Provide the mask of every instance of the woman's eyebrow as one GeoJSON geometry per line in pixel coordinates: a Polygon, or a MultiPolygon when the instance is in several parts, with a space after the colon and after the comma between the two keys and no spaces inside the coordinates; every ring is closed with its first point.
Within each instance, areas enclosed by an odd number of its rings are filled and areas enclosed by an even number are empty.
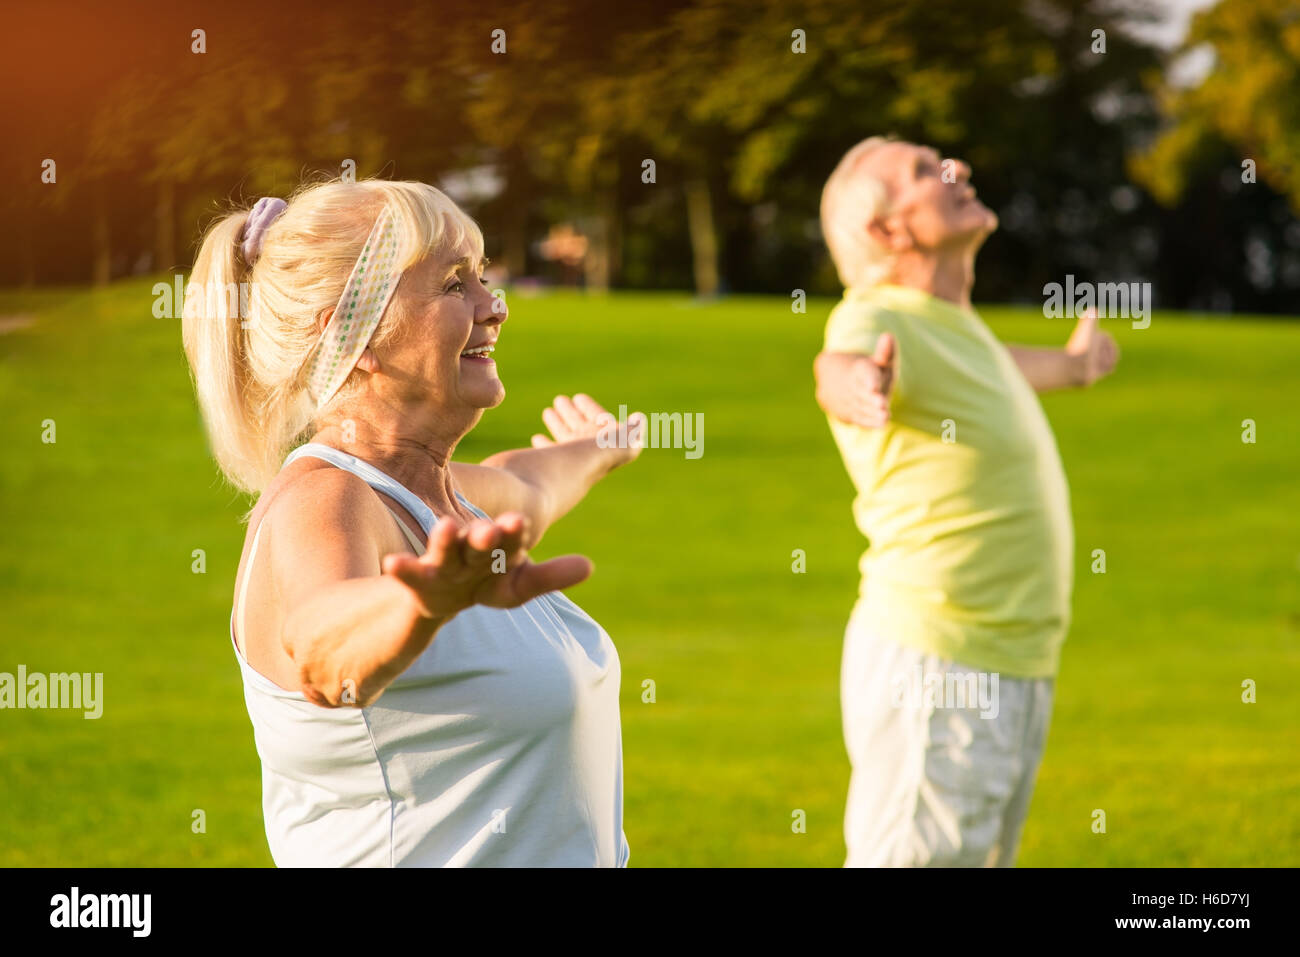
{"type": "Polygon", "coordinates": [[[471,261],[469,257],[461,257],[449,263],[448,263],[443,270],[444,281],[454,276],[462,270],[470,265],[471,261]]]}
{"type": "MultiPolygon", "coordinates": [[[[450,263],[445,270],[446,274],[450,275],[464,268],[469,267],[472,263],[471,257],[464,256],[450,263]]],[[[479,262],[479,270],[484,269],[492,261],[484,255],[479,262]]]]}

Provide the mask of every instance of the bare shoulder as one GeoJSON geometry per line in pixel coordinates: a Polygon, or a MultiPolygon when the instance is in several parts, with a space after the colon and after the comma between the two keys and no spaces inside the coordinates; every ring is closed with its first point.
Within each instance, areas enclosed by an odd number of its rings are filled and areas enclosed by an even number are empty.
{"type": "Polygon", "coordinates": [[[244,614],[238,625],[237,646],[252,666],[284,688],[297,688],[296,668],[277,639],[285,611],[313,589],[340,579],[379,573],[379,550],[392,544],[383,540],[384,530],[376,513],[384,510],[372,490],[356,476],[317,460],[299,460],[286,467],[263,492],[252,513],[235,584],[235,607],[244,614]],[[260,544],[255,558],[252,549],[254,535],[260,544]]]}
{"type": "Polygon", "coordinates": [[[327,581],[379,574],[382,555],[403,547],[393,520],[376,494],[363,480],[349,472],[316,460],[301,460],[290,465],[264,493],[267,503],[259,519],[269,534],[272,566],[277,581],[293,580],[307,587],[327,581]]]}
{"type": "Polygon", "coordinates": [[[372,489],[360,478],[348,471],[315,459],[300,459],[285,469],[263,495],[269,501],[265,514],[280,523],[306,515],[344,519],[358,519],[373,511],[379,503],[372,489]]]}

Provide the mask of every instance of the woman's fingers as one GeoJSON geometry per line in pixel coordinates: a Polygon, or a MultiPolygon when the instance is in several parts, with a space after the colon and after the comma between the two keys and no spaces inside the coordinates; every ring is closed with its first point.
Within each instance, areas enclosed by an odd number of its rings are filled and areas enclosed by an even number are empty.
{"type": "Polygon", "coordinates": [[[570,436],[570,430],[566,422],[554,408],[549,407],[542,411],[542,418],[545,424],[552,434],[557,442],[567,441],[570,436]]]}
{"type": "Polygon", "coordinates": [[[616,421],[610,413],[603,413],[610,418],[611,425],[606,426],[606,430],[612,430],[616,439],[615,444],[617,448],[627,450],[622,461],[631,461],[637,457],[646,444],[646,430],[647,421],[645,415],[639,411],[629,416],[625,422],[618,424],[616,428],[611,424],[616,421]]]}
{"type": "Polygon", "coordinates": [[[508,512],[493,520],[476,520],[463,529],[450,517],[441,518],[430,533],[428,549],[424,555],[396,554],[384,556],[381,562],[382,573],[395,577],[416,592],[422,606],[429,615],[452,615],[479,602],[494,607],[515,607],[546,592],[565,589],[586,579],[593,572],[590,560],[574,554],[539,564],[528,561],[523,545],[528,529],[527,517],[517,512],[508,512]],[[506,564],[503,568],[496,560],[504,555],[506,564]]]}
{"type": "Polygon", "coordinates": [[[381,573],[391,575],[405,581],[411,563],[418,560],[405,553],[392,553],[385,556],[381,562],[381,573]]]}
{"type": "MultiPolygon", "coordinates": [[[[616,436],[612,431],[617,421],[616,417],[588,394],[578,393],[571,397],[560,395],[555,397],[553,406],[542,411],[542,419],[558,443],[608,434],[612,440],[616,436]]],[[[555,443],[535,435],[532,440],[533,447],[539,448],[555,443]]],[[[618,423],[620,431],[632,424],[618,423]]]]}
{"type": "Polygon", "coordinates": [[[417,558],[408,554],[393,554],[385,557],[381,565],[384,574],[390,575],[418,594],[422,594],[433,573],[433,568],[417,558]]]}
{"type": "Polygon", "coordinates": [[[480,573],[484,567],[491,563],[493,551],[498,547],[502,534],[500,528],[492,521],[475,520],[463,534],[461,553],[464,563],[471,572],[480,573]]]}
{"type": "Polygon", "coordinates": [[[448,515],[438,519],[430,533],[425,555],[432,563],[441,567],[447,564],[450,559],[459,559],[459,550],[457,543],[461,535],[461,530],[457,522],[448,515]]]}
{"type": "Polygon", "coordinates": [[[636,449],[640,449],[644,447],[646,439],[647,419],[644,413],[639,411],[634,413],[627,419],[626,431],[629,447],[636,449]]]}
{"type": "Polygon", "coordinates": [[[573,395],[573,403],[577,410],[588,420],[596,423],[601,417],[610,414],[598,402],[588,395],[583,393],[573,395]]]}
{"type": "Polygon", "coordinates": [[[571,432],[581,433],[586,425],[583,415],[568,396],[559,395],[554,400],[553,407],[571,432]]]}
{"type": "Polygon", "coordinates": [[[531,444],[533,448],[544,448],[555,444],[553,440],[541,434],[534,434],[531,438],[531,444]]]}
{"type": "Polygon", "coordinates": [[[514,571],[512,583],[512,599],[521,604],[547,592],[566,589],[585,580],[592,574],[593,566],[588,558],[578,555],[568,555],[538,563],[526,562],[514,571]]]}
{"type": "Polygon", "coordinates": [[[527,518],[520,512],[507,512],[499,516],[496,524],[501,533],[501,537],[498,547],[503,550],[508,559],[513,557],[522,550],[527,528],[527,518]]]}

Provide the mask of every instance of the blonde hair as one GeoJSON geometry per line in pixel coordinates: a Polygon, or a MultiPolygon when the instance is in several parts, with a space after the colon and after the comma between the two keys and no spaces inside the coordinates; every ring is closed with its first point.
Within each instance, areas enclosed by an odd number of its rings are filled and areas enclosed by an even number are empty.
{"type": "Polygon", "coordinates": [[[857,171],[857,167],[866,156],[887,143],[894,142],[893,137],[875,136],[858,143],[845,154],[828,179],[822,192],[820,212],[823,235],[842,283],[847,288],[873,285],[888,279],[893,266],[893,255],[870,238],[864,228],[864,224],[888,212],[888,192],[884,183],[857,171]]]}
{"type": "MultiPolygon", "coordinates": [[[[320,337],[322,314],[335,307],[372,226],[385,206],[399,216],[398,261],[403,274],[430,254],[470,242],[475,256],[482,256],[483,242],[479,226],[440,190],[421,182],[334,180],[301,186],[264,233],[260,251],[251,267],[244,261],[241,244],[250,209],[233,211],[212,223],[202,239],[188,286],[181,334],[214,457],[226,480],[242,490],[257,493],[267,486],[298,439],[327,410],[356,390],[356,371],[325,407],[317,411],[306,387],[307,362],[320,337]]],[[[370,344],[381,347],[399,330],[391,304],[375,331],[370,344]]]]}

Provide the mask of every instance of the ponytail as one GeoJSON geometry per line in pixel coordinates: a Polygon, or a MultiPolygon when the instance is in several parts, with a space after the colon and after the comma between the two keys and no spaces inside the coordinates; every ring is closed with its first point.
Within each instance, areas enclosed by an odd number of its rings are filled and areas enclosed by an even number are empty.
{"type": "Polygon", "coordinates": [[[240,246],[249,211],[243,209],[220,218],[209,229],[202,242],[186,290],[182,337],[213,453],[223,473],[237,487],[251,493],[264,486],[264,442],[255,425],[256,400],[246,357],[245,311],[250,270],[244,262],[240,246]]]}

